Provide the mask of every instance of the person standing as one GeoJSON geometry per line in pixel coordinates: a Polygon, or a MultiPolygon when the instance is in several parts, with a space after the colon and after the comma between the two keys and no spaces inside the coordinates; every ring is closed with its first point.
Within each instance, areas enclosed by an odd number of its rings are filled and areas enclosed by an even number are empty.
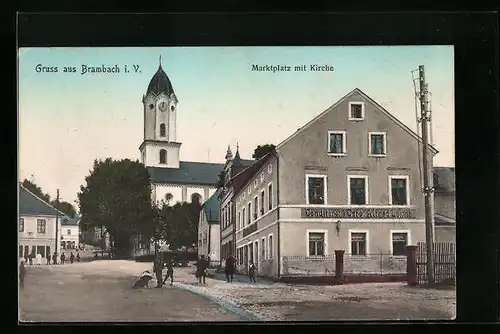
{"type": "Polygon", "coordinates": [[[77,252],[76,259],[77,262],[80,262],[80,257],[79,252],[77,252]]]}
{"type": "Polygon", "coordinates": [[[57,255],[55,251],[52,256],[52,261],[55,266],[57,263],[57,255]]]}
{"type": "Polygon", "coordinates": [[[60,261],[62,265],[63,264],[64,266],[65,260],[65,253],[62,253],[60,257],[60,261]]]}
{"type": "Polygon", "coordinates": [[[208,266],[205,259],[204,255],[201,255],[201,256],[196,265],[197,269],[197,272],[196,272],[198,279],[198,283],[201,284],[201,283],[206,284],[206,270],[208,266]]]}
{"type": "Polygon", "coordinates": [[[255,274],[256,268],[254,263],[252,262],[254,261],[250,261],[249,266],[249,274],[250,282],[252,283],[256,283],[255,274]]]}
{"type": "Polygon", "coordinates": [[[163,284],[166,284],[167,279],[170,277],[170,285],[173,285],[173,265],[171,261],[169,260],[166,264],[167,272],[165,277],[163,281],[163,284]]]}
{"type": "Polygon", "coordinates": [[[70,263],[73,264],[74,260],[75,257],[73,253],[71,251],[70,256],[70,263]]]}
{"type": "Polygon", "coordinates": [[[47,265],[50,265],[51,257],[50,253],[47,253],[46,257],[47,265]]]}
{"type": "Polygon", "coordinates": [[[235,259],[231,256],[233,255],[229,255],[225,263],[225,270],[226,278],[227,282],[232,282],[233,280],[235,269],[235,259]]]}
{"type": "Polygon", "coordinates": [[[24,287],[24,283],[27,272],[26,268],[25,267],[25,261],[21,261],[19,271],[20,286],[22,290],[24,287]]]}

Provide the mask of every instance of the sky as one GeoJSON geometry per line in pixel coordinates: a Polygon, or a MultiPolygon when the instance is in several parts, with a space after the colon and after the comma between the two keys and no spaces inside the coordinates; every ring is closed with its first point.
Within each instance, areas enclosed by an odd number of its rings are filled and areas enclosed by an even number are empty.
{"type": "Polygon", "coordinates": [[[337,47],[321,46],[317,47],[187,47],[145,48],[20,48],[18,55],[18,163],[19,180],[32,179],[53,199],[60,188],[60,199],[73,203],[95,159],[140,159],[139,146],[143,139],[143,111],[142,98],[152,77],[158,68],[160,55],[163,68],[169,77],[179,102],[177,109],[177,141],[182,142],[180,160],[223,163],[228,145],[235,151],[238,142],[241,158],[250,158],[256,145],[270,143],[277,144],[356,87],[362,90],[413,130],[417,129],[412,71],[423,65],[431,95],[433,142],[439,151],[434,160],[434,166],[454,166],[454,70],[452,46],[389,46],[337,47]],[[266,72],[252,71],[253,65],[291,65],[291,72],[266,72]],[[82,73],[82,66],[119,66],[120,73],[82,73]],[[334,71],[293,71],[295,65],[333,65],[334,71]],[[64,67],[75,67],[75,72],[64,72],[64,67]],[[58,72],[48,72],[55,67],[58,72]]]}

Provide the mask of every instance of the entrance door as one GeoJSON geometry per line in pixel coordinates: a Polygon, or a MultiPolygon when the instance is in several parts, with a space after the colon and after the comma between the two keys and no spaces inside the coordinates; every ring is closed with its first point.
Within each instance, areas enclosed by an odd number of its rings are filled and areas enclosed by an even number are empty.
{"type": "Polygon", "coordinates": [[[24,254],[23,254],[26,259],[29,255],[29,246],[24,246],[24,254]]]}
{"type": "Polygon", "coordinates": [[[23,256],[23,246],[19,246],[19,258],[21,259],[23,256]]]}

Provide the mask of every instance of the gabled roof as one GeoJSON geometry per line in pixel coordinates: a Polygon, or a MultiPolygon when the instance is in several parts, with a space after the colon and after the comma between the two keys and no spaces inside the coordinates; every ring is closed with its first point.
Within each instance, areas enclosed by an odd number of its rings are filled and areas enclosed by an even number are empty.
{"type": "MultiPolygon", "coordinates": [[[[340,104],[347,99],[356,93],[360,95],[367,100],[376,106],[379,111],[385,115],[404,130],[410,135],[414,138],[420,142],[422,142],[422,138],[416,133],[399,120],[383,107],[370,97],[363,92],[358,88],[356,88],[350,92],[343,97],[338,101],[300,128],[295,132],[283,141],[277,145],[278,149],[297,135],[303,131],[322,117],[334,109],[340,104]]],[[[437,149],[431,145],[428,146],[434,154],[438,153],[437,149]]]]}
{"type": "Polygon", "coordinates": [[[67,216],[65,216],[61,218],[61,225],[64,226],[78,226],[79,220],[79,218],[71,218],[67,216]]]}
{"type": "Polygon", "coordinates": [[[223,169],[225,164],[211,163],[193,162],[181,161],[179,168],[146,167],[150,176],[150,180],[155,183],[191,184],[200,185],[216,185],[218,175],[223,169]]]}
{"type": "MultiPolygon", "coordinates": [[[[52,216],[56,216],[56,208],[31,192],[20,184],[19,185],[19,215],[31,215],[35,216],[40,215],[52,216]]],[[[67,216],[59,210],[59,216],[67,216]]]]}
{"type": "Polygon", "coordinates": [[[209,223],[219,223],[220,219],[219,217],[220,203],[218,197],[221,190],[217,190],[202,206],[203,213],[206,215],[207,221],[209,223]]]}
{"type": "Polygon", "coordinates": [[[232,196],[237,196],[241,191],[245,185],[255,174],[272,156],[275,156],[275,150],[271,151],[262,157],[253,164],[242,171],[233,177],[230,181],[232,183],[234,190],[234,195],[232,196]]]}

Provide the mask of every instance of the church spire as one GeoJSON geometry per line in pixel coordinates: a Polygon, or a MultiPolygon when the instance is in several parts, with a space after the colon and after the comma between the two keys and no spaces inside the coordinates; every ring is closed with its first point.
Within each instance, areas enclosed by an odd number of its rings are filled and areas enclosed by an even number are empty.
{"type": "Polygon", "coordinates": [[[228,145],[227,152],[225,157],[226,161],[231,160],[233,157],[232,152],[230,148],[230,145],[228,145]]]}
{"type": "Polygon", "coordinates": [[[237,148],[234,159],[233,160],[233,165],[236,166],[240,166],[241,164],[241,159],[239,151],[239,145],[237,142],[237,148]]]}
{"type": "Polygon", "coordinates": [[[162,69],[161,56],[160,54],[159,59],[159,69],[162,69]]]}

